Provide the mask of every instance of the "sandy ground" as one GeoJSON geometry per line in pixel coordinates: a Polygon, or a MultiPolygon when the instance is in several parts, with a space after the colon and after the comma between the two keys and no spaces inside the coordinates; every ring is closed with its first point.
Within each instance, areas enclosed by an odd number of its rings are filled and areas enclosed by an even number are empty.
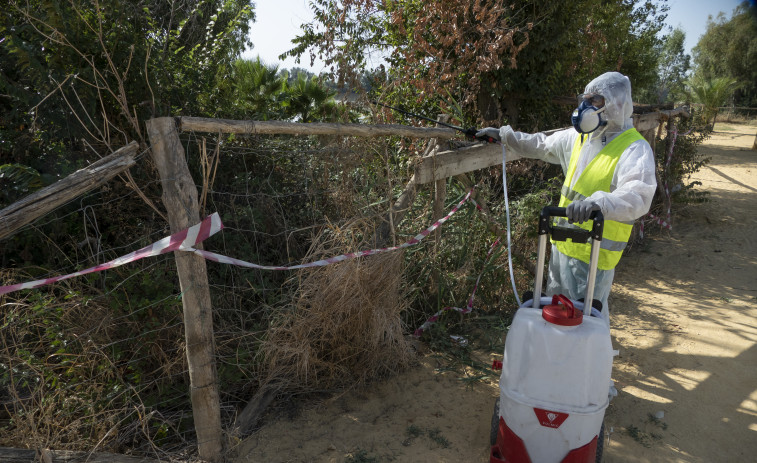
{"type": "MultiPolygon", "coordinates": [[[[757,152],[751,150],[756,127],[718,123],[715,134],[700,150],[713,159],[710,165],[695,176],[711,194],[711,201],[674,214],[672,233],[650,237],[619,264],[611,301],[613,346],[621,352],[613,367],[613,378],[620,393],[606,411],[605,462],[757,462],[757,230],[757,152]]],[[[308,406],[293,419],[283,418],[270,422],[235,448],[233,462],[487,462],[492,403],[498,394],[498,378],[468,382],[460,372],[444,372],[444,362],[425,354],[415,368],[394,378],[308,406]]]]}

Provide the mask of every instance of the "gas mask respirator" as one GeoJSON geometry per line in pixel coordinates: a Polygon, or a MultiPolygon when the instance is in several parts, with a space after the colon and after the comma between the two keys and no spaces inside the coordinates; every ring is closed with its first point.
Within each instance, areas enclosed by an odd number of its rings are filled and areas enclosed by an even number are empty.
{"type": "Polygon", "coordinates": [[[573,112],[571,119],[572,124],[579,133],[586,134],[593,132],[600,127],[608,124],[604,114],[601,114],[607,109],[603,106],[602,108],[598,108],[592,104],[592,99],[583,99],[579,106],[573,112]]]}

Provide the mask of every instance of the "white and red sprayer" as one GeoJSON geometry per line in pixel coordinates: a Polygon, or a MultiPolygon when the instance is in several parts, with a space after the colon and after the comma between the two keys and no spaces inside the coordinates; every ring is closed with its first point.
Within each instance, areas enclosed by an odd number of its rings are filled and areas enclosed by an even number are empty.
{"type": "MultiPolygon", "coordinates": [[[[573,301],[562,295],[556,295],[551,298],[533,298],[523,303],[516,313],[506,338],[500,383],[500,396],[496,401],[492,424],[490,463],[592,463],[601,461],[603,446],[603,418],[610,399],[612,360],[613,356],[608,319],[595,309],[593,317],[591,304],[573,301]]],[[[556,227],[551,222],[551,217],[566,217],[565,208],[545,207],[540,215],[537,266],[534,294],[541,295],[547,238],[560,241],[570,239],[575,242],[591,242],[590,264],[585,301],[592,301],[604,221],[600,211],[592,214],[593,226],[591,230],[556,227]]]]}

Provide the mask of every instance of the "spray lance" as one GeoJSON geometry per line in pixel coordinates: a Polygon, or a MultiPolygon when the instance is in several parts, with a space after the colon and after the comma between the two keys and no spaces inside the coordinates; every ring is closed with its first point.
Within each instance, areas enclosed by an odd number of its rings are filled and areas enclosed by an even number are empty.
{"type": "Polygon", "coordinates": [[[403,109],[397,108],[384,104],[372,100],[371,103],[391,109],[412,117],[436,123],[440,125],[460,131],[469,139],[480,140],[489,143],[499,143],[502,147],[502,174],[504,198],[506,207],[507,248],[508,254],[508,264],[513,291],[519,308],[522,304],[516,288],[513,270],[511,248],[511,232],[509,203],[507,187],[506,168],[506,153],[505,144],[491,137],[487,136],[476,137],[476,133],[480,130],[473,128],[465,129],[461,127],[445,123],[429,118],[409,112],[403,109]]]}
{"type": "Polygon", "coordinates": [[[406,115],[412,117],[430,122],[459,131],[465,135],[469,139],[484,141],[488,143],[494,143],[498,142],[494,138],[486,136],[476,137],[477,129],[472,127],[467,129],[429,118],[421,115],[415,114],[400,108],[394,107],[375,101],[371,101],[372,104],[388,108],[406,115]]]}

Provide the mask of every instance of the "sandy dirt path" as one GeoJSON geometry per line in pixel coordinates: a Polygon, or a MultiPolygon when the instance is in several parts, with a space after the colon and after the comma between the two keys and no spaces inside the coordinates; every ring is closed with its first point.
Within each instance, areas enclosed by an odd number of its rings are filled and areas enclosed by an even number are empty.
{"type": "MultiPolygon", "coordinates": [[[[713,162],[695,176],[711,194],[711,202],[690,207],[674,216],[673,232],[649,238],[620,263],[611,297],[613,346],[621,352],[614,362],[613,375],[619,393],[606,412],[605,462],[728,462],[757,461],[757,445],[757,152],[751,150],[756,127],[719,123],[715,135],[700,148],[713,162]]],[[[458,372],[444,372],[445,363],[431,355],[423,355],[415,368],[394,378],[305,407],[294,419],[283,418],[270,422],[235,448],[233,462],[488,462],[489,432],[493,401],[498,394],[498,378],[470,381],[458,372]]]]}
{"type": "Polygon", "coordinates": [[[646,241],[643,250],[627,257],[614,285],[612,331],[616,348],[620,349],[620,356],[614,364],[614,378],[621,393],[608,409],[605,423],[613,428],[606,462],[726,462],[757,461],[757,152],[750,150],[756,128],[721,123],[700,151],[712,158],[711,163],[695,176],[711,194],[710,202],[689,208],[675,219],[670,236],[659,236],[646,241]]]}

